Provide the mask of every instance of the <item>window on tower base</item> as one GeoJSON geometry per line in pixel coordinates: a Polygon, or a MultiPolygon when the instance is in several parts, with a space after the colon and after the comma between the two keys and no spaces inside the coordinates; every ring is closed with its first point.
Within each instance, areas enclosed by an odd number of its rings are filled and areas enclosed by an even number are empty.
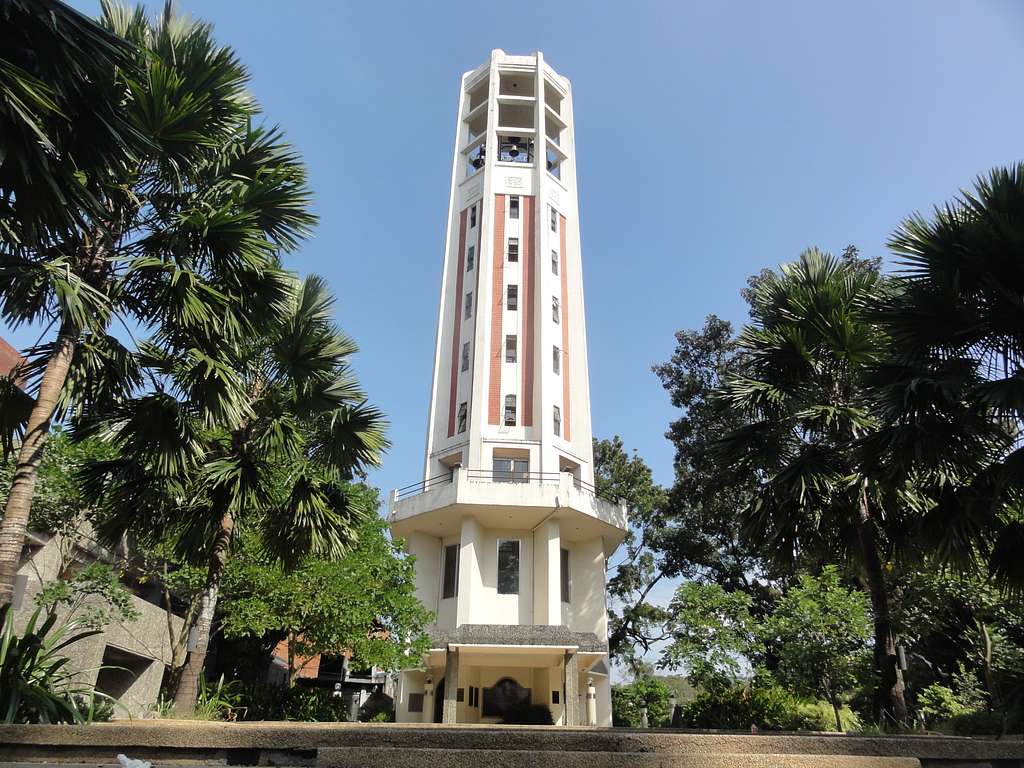
{"type": "Polygon", "coordinates": [[[552,318],[554,323],[558,324],[560,321],[560,303],[558,297],[552,297],[552,318]]]}
{"type": "Polygon", "coordinates": [[[509,238],[507,249],[508,251],[508,262],[518,262],[519,258],[519,242],[518,238],[509,238]]]}
{"type": "Polygon", "coordinates": [[[509,219],[519,219],[520,215],[520,200],[519,196],[510,196],[509,219]]]}
{"type": "Polygon", "coordinates": [[[468,406],[466,402],[462,402],[459,407],[457,420],[458,424],[457,429],[458,433],[463,433],[466,431],[468,406]]]}
{"type": "Polygon", "coordinates": [[[553,406],[553,431],[555,436],[561,436],[561,414],[559,406],[553,406]]]}
{"type": "Polygon", "coordinates": [[[504,426],[516,426],[516,395],[508,395],[505,397],[504,418],[504,426]]]}

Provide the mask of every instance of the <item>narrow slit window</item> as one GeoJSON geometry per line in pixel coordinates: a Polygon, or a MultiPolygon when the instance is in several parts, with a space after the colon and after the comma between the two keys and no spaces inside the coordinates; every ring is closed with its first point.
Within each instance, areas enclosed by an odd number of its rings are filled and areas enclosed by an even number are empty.
{"type": "Polygon", "coordinates": [[[551,207],[550,210],[550,225],[553,232],[558,232],[558,213],[555,208],[551,207]]]}
{"type": "Polygon", "coordinates": [[[559,273],[559,256],[557,251],[552,250],[551,255],[551,270],[552,274],[557,276],[559,273]]]}
{"type": "Polygon", "coordinates": [[[552,369],[554,374],[560,374],[560,367],[561,351],[556,345],[554,348],[553,346],[552,361],[552,369]]]}
{"type": "Polygon", "coordinates": [[[506,306],[508,310],[514,311],[518,311],[518,285],[509,285],[507,288],[507,295],[506,306]]]}
{"type": "Polygon", "coordinates": [[[464,372],[468,371],[469,365],[470,342],[465,342],[462,347],[461,354],[461,371],[464,372]]]}
{"type": "Polygon", "coordinates": [[[507,249],[507,257],[509,262],[518,262],[519,258],[519,242],[518,238],[509,238],[507,249]]]}
{"type": "Polygon", "coordinates": [[[520,200],[519,196],[510,196],[509,217],[511,219],[520,219],[520,200]]]}
{"type": "Polygon", "coordinates": [[[477,206],[475,205],[470,208],[470,228],[475,228],[477,224],[477,206]]]}
{"type": "Polygon", "coordinates": [[[465,302],[464,318],[469,320],[472,316],[473,304],[473,296],[472,292],[466,293],[465,302]]]}
{"type": "Polygon", "coordinates": [[[558,297],[552,297],[552,318],[554,323],[558,324],[560,321],[560,303],[558,297]]]}
{"type": "Polygon", "coordinates": [[[555,436],[561,436],[561,414],[559,406],[553,406],[553,431],[555,436]]]}
{"type": "Polygon", "coordinates": [[[497,590],[498,594],[519,594],[520,546],[520,541],[516,539],[500,539],[498,543],[498,567],[497,590]]]}
{"type": "Polygon", "coordinates": [[[475,264],[475,245],[469,245],[468,249],[466,261],[466,271],[473,271],[475,264]]]}
{"type": "Polygon", "coordinates": [[[504,426],[516,426],[516,395],[508,395],[505,397],[504,416],[504,426]]]}
{"type": "Polygon", "coordinates": [[[460,404],[457,419],[458,424],[457,429],[458,433],[463,433],[466,431],[468,410],[468,404],[464,402],[460,404]]]}
{"type": "Polygon", "coordinates": [[[505,336],[505,361],[511,363],[517,362],[517,336],[513,334],[505,336]]]}
{"type": "Polygon", "coordinates": [[[570,584],[570,555],[569,550],[562,548],[560,551],[560,571],[561,593],[561,601],[567,603],[571,601],[570,584]]]}
{"type": "Polygon", "coordinates": [[[457,597],[458,591],[459,551],[461,545],[457,544],[445,545],[444,552],[443,591],[442,595],[443,599],[447,599],[457,597]]]}

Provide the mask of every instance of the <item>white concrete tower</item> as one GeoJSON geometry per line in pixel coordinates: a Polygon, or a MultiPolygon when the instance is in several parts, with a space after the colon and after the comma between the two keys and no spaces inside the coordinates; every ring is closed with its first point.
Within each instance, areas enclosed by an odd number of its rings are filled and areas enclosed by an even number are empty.
{"type": "Polygon", "coordinates": [[[624,506],[597,496],[594,485],[586,338],[570,82],[545,63],[542,54],[510,56],[496,49],[486,64],[462,76],[458,112],[423,481],[392,493],[389,512],[392,530],[416,557],[418,596],[438,616],[423,669],[402,674],[396,704],[398,721],[488,722],[516,719],[524,704],[547,706],[558,725],[587,725],[584,694],[591,679],[597,690],[597,725],[611,725],[604,562],[622,541],[628,524],[624,506]]]}

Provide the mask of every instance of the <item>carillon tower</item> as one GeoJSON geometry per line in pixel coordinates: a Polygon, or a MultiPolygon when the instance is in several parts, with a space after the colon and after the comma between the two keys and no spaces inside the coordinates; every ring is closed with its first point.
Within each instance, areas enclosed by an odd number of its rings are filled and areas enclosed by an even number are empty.
{"type": "Polygon", "coordinates": [[[584,304],[570,82],[546,64],[541,53],[514,57],[495,49],[488,62],[461,78],[423,481],[393,492],[389,512],[393,532],[416,557],[418,595],[437,616],[430,649],[420,670],[402,673],[396,710],[400,722],[488,722],[517,719],[526,707],[547,707],[557,725],[610,724],[604,561],[620,544],[628,524],[622,504],[598,496],[594,482],[584,304]]]}

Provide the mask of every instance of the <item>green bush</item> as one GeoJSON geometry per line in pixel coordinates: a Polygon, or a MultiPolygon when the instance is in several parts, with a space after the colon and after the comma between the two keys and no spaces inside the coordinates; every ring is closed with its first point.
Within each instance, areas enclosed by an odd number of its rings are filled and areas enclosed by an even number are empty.
{"type": "Polygon", "coordinates": [[[652,727],[657,727],[667,722],[669,715],[669,702],[670,690],[662,681],[652,677],[640,677],[630,684],[612,686],[612,704],[613,726],[641,728],[641,708],[646,706],[648,711],[648,724],[652,727]]]}
{"type": "MultiPolygon", "coordinates": [[[[796,731],[801,730],[824,731],[835,730],[835,719],[831,707],[825,702],[803,700],[793,695],[769,679],[758,676],[750,686],[738,686],[718,692],[703,692],[682,707],[681,719],[683,727],[748,731],[752,724],[763,730],[779,730],[796,731]]],[[[859,719],[845,706],[841,712],[844,730],[856,730],[859,726],[859,719]]]]}
{"type": "Polygon", "coordinates": [[[248,683],[240,686],[235,710],[239,720],[276,720],[326,722],[343,722],[349,719],[349,704],[346,698],[333,696],[332,691],[319,688],[287,687],[261,683],[248,683]]]}
{"type": "Polygon", "coordinates": [[[0,723],[85,723],[95,719],[90,710],[84,711],[79,708],[76,696],[95,703],[97,695],[90,685],[80,683],[69,669],[69,659],[59,652],[69,645],[99,633],[94,630],[75,633],[81,625],[73,621],[55,628],[56,616],[51,614],[40,624],[41,609],[36,608],[21,637],[15,635],[13,612],[5,605],[0,612],[0,723]]]}

